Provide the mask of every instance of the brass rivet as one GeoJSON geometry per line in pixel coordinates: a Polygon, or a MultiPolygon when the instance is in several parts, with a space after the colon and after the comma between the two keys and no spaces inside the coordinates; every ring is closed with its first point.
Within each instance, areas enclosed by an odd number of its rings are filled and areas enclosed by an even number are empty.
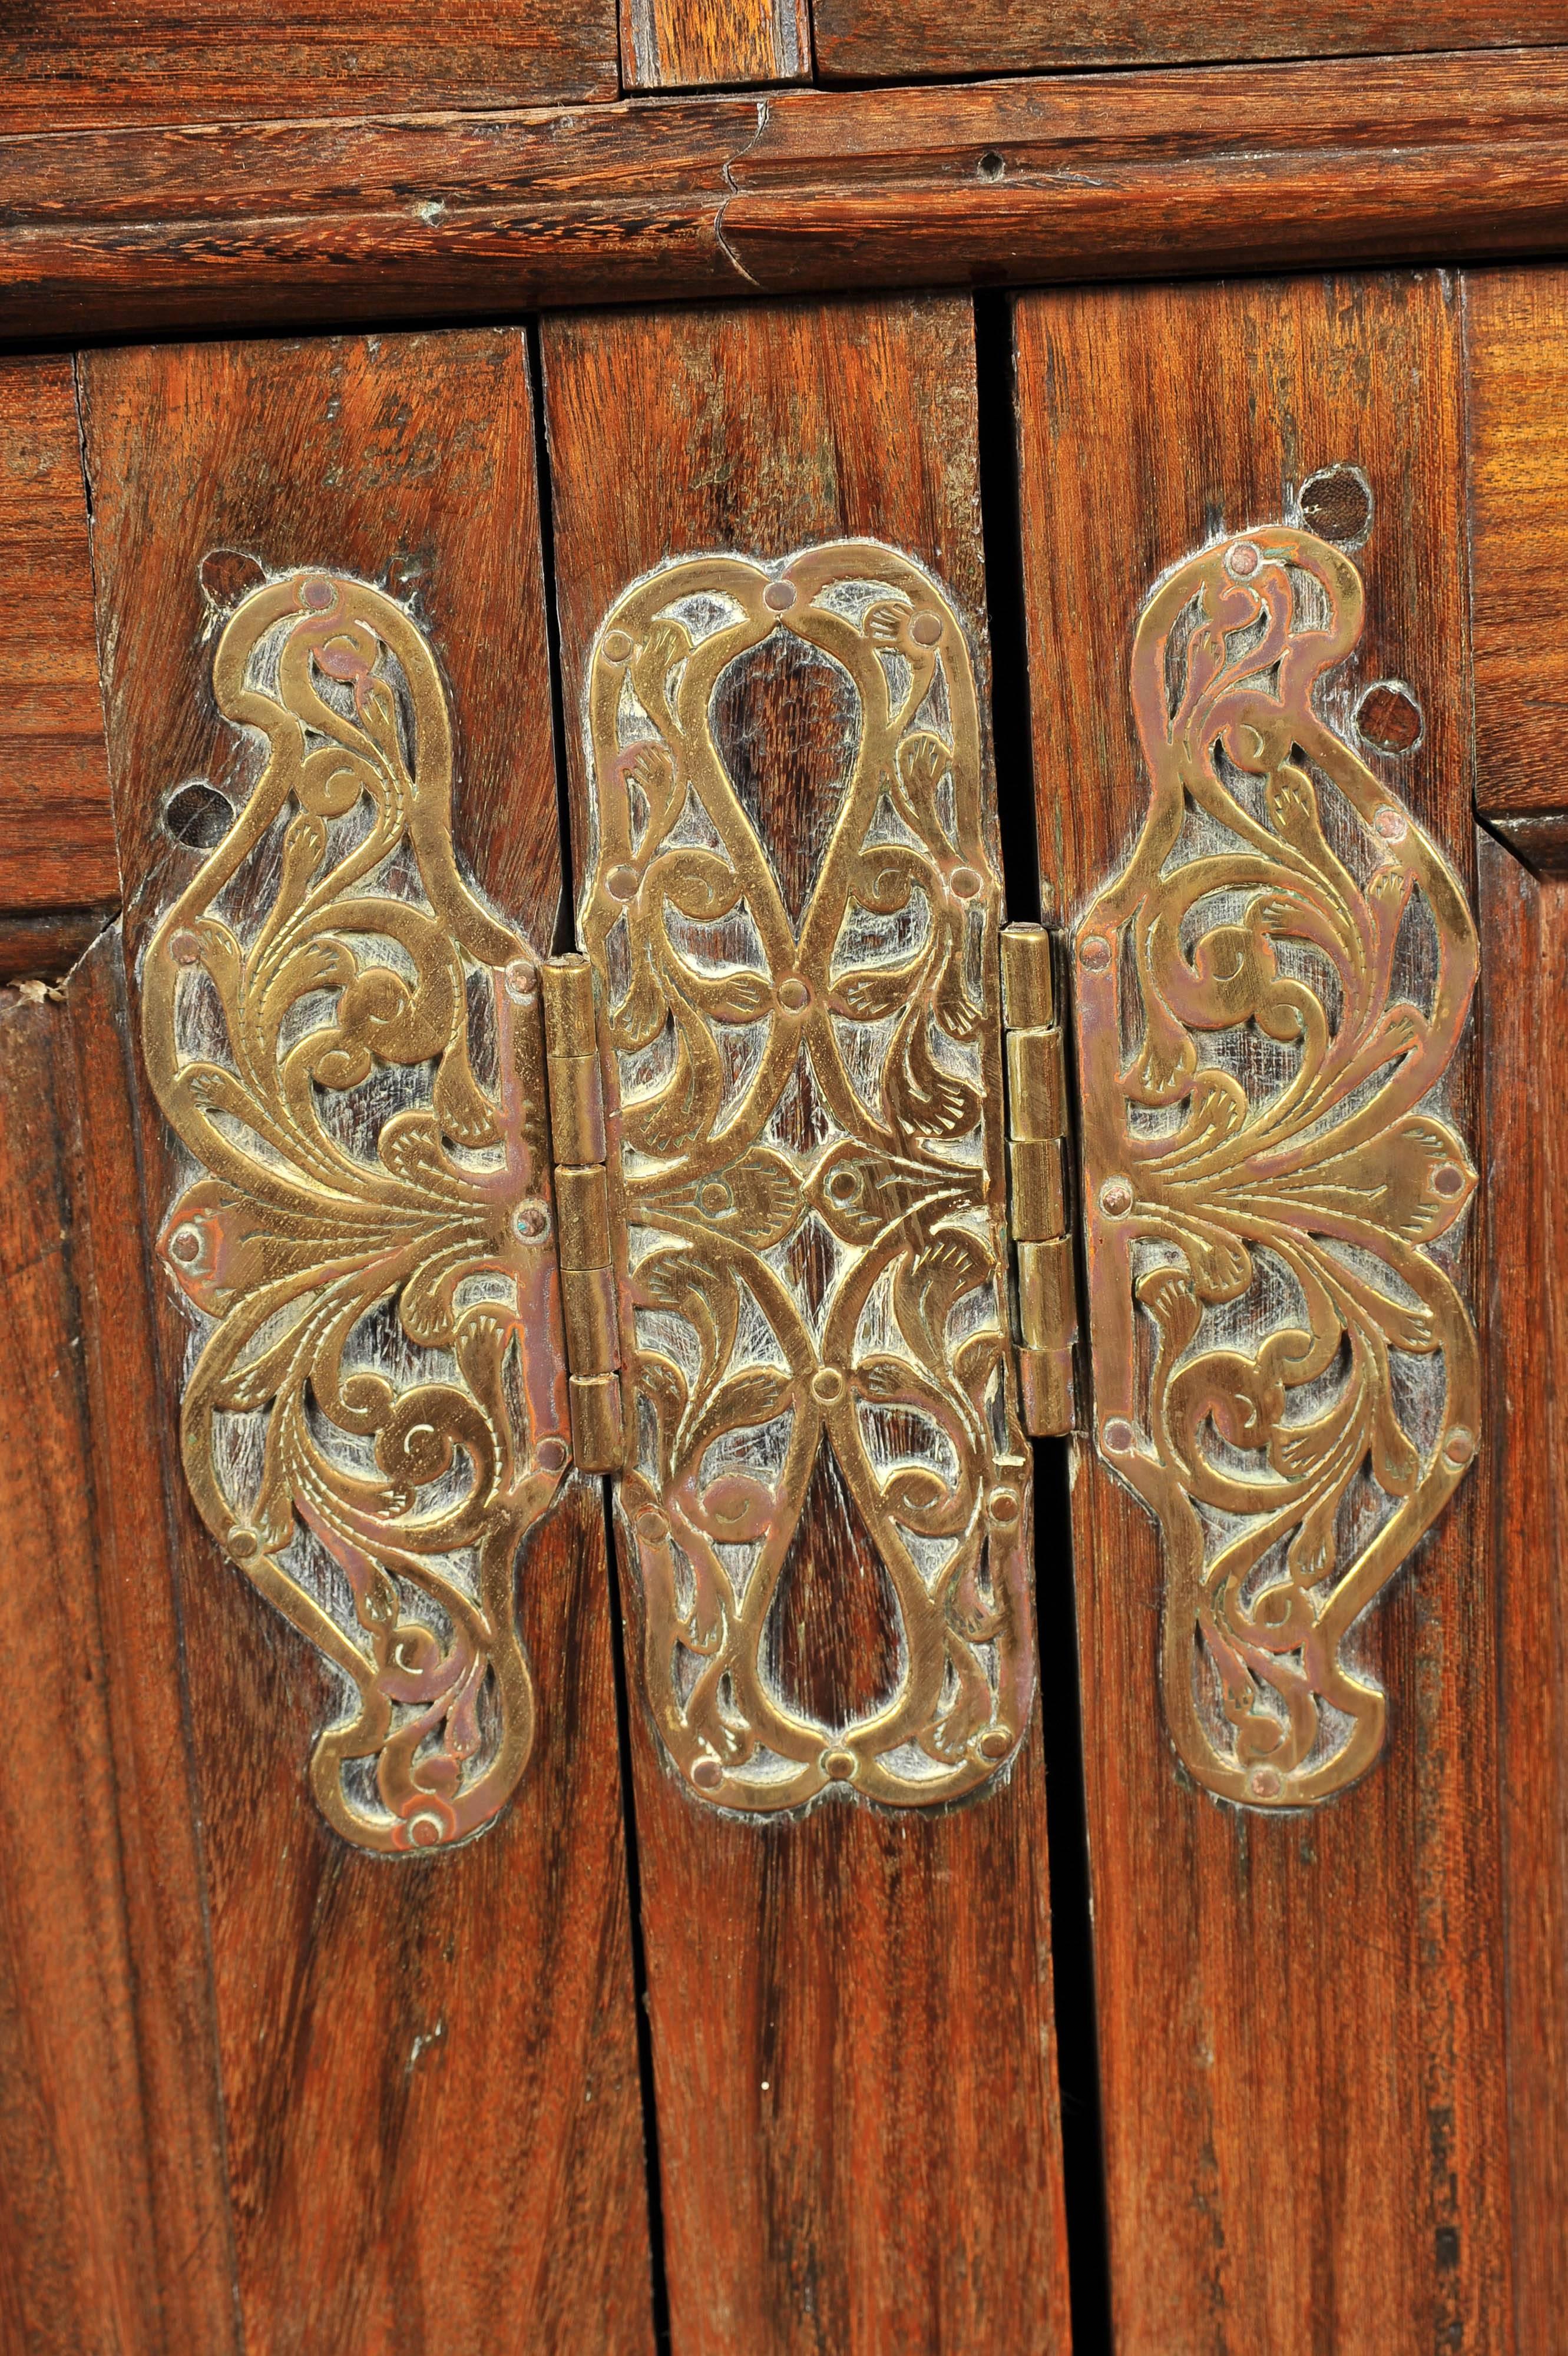
{"type": "Polygon", "coordinates": [[[949,884],[953,894],[960,898],[968,899],[975,897],[983,890],[983,879],[974,869],[962,864],[953,871],[949,884]]]}
{"type": "Polygon", "coordinates": [[[440,1816],[431,1812],[418,1812],[407,1819],[405,1827],[407,1839],[415,1847],[425,1847],[439,1845],[446,1836],[446,1826],[440,1816]]]}
{"type": "Polygon", "coordinates": [[[1115,1176],[1105,1181],[1100,1190],[1099,1198],[1100,1206],[1106,1215],[1112,1217],[1122,1217],[1133,1206],[1134,1196],[1132,1185],[1124,1177],[1115,1176]]]}
{"type": "Polygon", "coordinates": [[[303,583],[298,592],[300,606],[307,610],[322,612],[330,608],[335,601],[336,593],[331,582],[320,577],[314,577],[303,583]]]}
{"type": "Polygon", "coordinates": [[[606,879],[606,887],[611,897],[618,901],[628,902],[635,898],[639,889],[640,880],[638,869],[631,864],[619,864],[610,870],[606,879]]]}
{"type": "Polygon", "coordinates": [[[541,1470],[548,1473],[563,1472],[570,1460],[570,1452],[566,1441],[559,1435],[547,1435],[539,1440],[534,1451],[535,1459],[541,1470]]]}
{"type": "Polygon", "coordinates": [[[188,967],[200,961],[202,957],[202,946],[199,935],[188,928],[183,927],[177,930],[170,937],[168,944],[169,952],[177,965],[188,967]]]}
{"type": "Polygon", "coordinates": [[[1020,1500],[1016,1492],[1009,1488],[999,1488],[992,1493],[988,1505],[989,1517],[993,1524],[1002,1526],[1010,1526],[1018,1521],[1021,1509],[1020,1500]]]}
{"type": "Polygon", "coordinates": [[[186,1224],[177,1230],[170,1238],[168,1248],[171,1258],[187,1266],[201,1258],[202,1240],[199,1230],[193,1225],[186,1224]]]}
{"type": "Polygon", "coordinates": [[[933,647],[940,642],[944,628],[941,616],[932,612],[922,612],[916,615],[909,625],[909,637],[913,642],[923,647],[933,647]]]}
{"type": "Polygon", "coordinates": [[[1079,946],[1079,960],[1087,970],[1101,973],[1111,966],[1112,953],[1111,944],[1102,935],[1092,934],[1086,937],[1079,946]]]}
{"type": "Polygon", "coordinates": [[[835,1368],[822,1366],[812,1377],[810,1386],[812,1397],[821,1406],[829,1407],[835,1405],[843,1398],[845,1389],[844,1378],[835,1368]]]}
{"type": "Polygon", "coordinates": [[[529,1201],[519,1205],[513,1215],[514,1227],[521,1240],[527,1242],[537,1242],[545,1237],[550,1232],[550,1215],[546,1205],[537,1201],[529,1201]]]}
{"type": "Polygon", "coordinates": [[[657,1545],[666,1540],[670,1533],[670,1524],[664,1513],[656,1506],[647,1506],[637,1514],[635,1526],[639,1540],[650,1545],[657,1545]]]}
{"type": "Polygon", "coordinates": [[[602,642],[601,652],[606,660],[618,664],[626,661],[633,653],[633,641],[626,632],[617,629],[607,633],[602,642]]]}
{"type": "Polygon", "coordinates": [[[1260,552],[1251,542],[1243,541],[1237,544],[1230,551],[1227,562],[1230,572],[1238,577],[1249,577],[1256,572],[1261,562],[1260,552]]]}
{"type": "Polygon", "coordinates": [[[822,1753],[821,1764],[825,1775],[834,1781],[849,1780],[856,1774],[858,1762],[854,1753],[844,1749],[833,1749],[822,1753]]]}
{"type": "Polygon", "coordinates": [[[1466,1183],[1465,1173],[1456,1164],[1451,1162],[1441,1165],[1434,1173],[1432,1183],[1435,1193],[1445,1197],[1452,1197],[1462,1192],[1466,1183]]]}
{"type": "Polygon", "coordinates": [[[778,1002],[787,1012],[797,1013],[804,1012],[811,1003],[811,990],[805,980],[798,976],[787,976],[778,985],[776,994],[778,1002]]]}
{"type": "Polygon", "coordinates": [[[1128,1452],[1133,1445],[1134,1435],[1132,1425],[1124,1419],[1113,1418],[1105,1422],[1102,1428],[1102,1442],[1109,1452],[1119,1454],[1128,1452]]]}
{"type": "Polygon", "coordinates": [[[1283,1788],[1283,1779],[1278,1770],[1264,1766],[1254,1770],[1249,1779],[1248,1789],[1253,1796],[1262,1799],[1276,1798],[1283,1788]]]}
{"type": "Polygon", "coordinates": [[[1462,1426],[1458,1426],[1449,1434],[1443,1450],[1444,1458],[1454,1467],[1461,1467],[1469,1462],[1474,1452],[1476,1443],[1473,1432],[1462,1426]]]}
{"type": "Polygon", "coordinates": [[[1396,842],[1403,839],[1408,831],[1408,822],[1402,811],[1391,805],[1385,805],[1377,811],[1373,823],[1379,834],[1391,842],[1396,842]]]}
{"type": "Polygon", "coordinates": [[[260,1550],[260,1540],[257,1533],[246,1526],[236,1526],[228,1532],[227,1550],[236,1561],[245,1561],[253,1558],[260,1550]]]}
{"type": "Polygon", "coordinates": [[[793,584],[786,580],[777,580],[768,584],[763,593],[763,603],[770,611],[784,612],[792,607],[797,601],[797,590],[793,584]]]}
{"type": "Polygon", "coordinates": [[[725,1781],[725,1771],[719,1760],[710,1756],[699,1757],[691,1769],[691,1781],[701,1790],[711,1792],[719,1788],[725,1781]]]}
{"type": "Polygon", "coordinates": [[[1004,1724],[998,1724],[989,1729],[979,1738],[977,1748],[983,1756],[991,1760],[998,1760],[1005,1756],[1013,1746],[1015,1738],[1011,1730],[1004,1724]]]}
{"type": "Polygon", "coordinates": [[[537,968],[527,958],[519,958],[510,961],[504,969],[504,984],[510,998],[521,1004],[531,1004],[537,994],[537,968]]]}
{"type": "Polygon", "coordinates": [[[711,1218],[721,1215],[731,1208],[733,1200],[730,1188],[723,1180],[714,1179],[703,1183],[698,1191],[698,1206],[711,1218]]]}

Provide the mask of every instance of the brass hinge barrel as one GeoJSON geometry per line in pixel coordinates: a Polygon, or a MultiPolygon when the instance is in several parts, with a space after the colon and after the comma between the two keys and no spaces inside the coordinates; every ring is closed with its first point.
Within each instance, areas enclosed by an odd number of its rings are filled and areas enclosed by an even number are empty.
{"type": "Polygon", "coordinates": [[[1069,1126],[1064,1044],[1057,1013],[1050,935],[1038,925],[1014,924],[1001,935],[1004,1014],[1006,1029],[1009,1151],[1009,1221],[1015,1249],[1015,1349],[1025,1428],[1033,1436],[1060,1435],[1075,1428],[1074,1347],[1078,1316],[1072,1243],[1067,1232],[1065,1145],[1069,1126]]]}
{"type": "Polygon", "coordinates": [[[606,1167],[607,1140],[591,969],[581,954],[570,953],[545,962],[542,969],[563,1319],[565,1335],[574,1455],[579,1468],[591,1473],[620,1470],[625,1455],[620,1379],[621,1362],[606,1167]]]}

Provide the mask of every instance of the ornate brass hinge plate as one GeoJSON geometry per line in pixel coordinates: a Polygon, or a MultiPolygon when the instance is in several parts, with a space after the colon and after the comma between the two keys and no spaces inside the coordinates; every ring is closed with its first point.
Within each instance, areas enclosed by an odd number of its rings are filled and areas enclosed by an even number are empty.
{"type": "Polygon", "coordinates": [[[1132,697],[1154,790],[1132,859],[1083,915],[1075,943],[1095,1432],[1101,1456],[1159,1517],[1169,1577],[1162,1656],[1165,1709],[1182,1762],[1213,1794],[1269,1808],[1321,1801],[1365,1772],[1383,1741],[1386,1697],[1352,1654],[1352,1625],[1425,1532],[1476,1452],[1480,1407],[1476,1335],[1449,1265],[1432,1248],[1469,1204],[1477,1175],[1440,1098],[1477,977],[1477,936],[1461,888],[1429,835],[1314,707],[1314,686],[1351,651],[1362,627],[1363,584],[1348,556],[1304,530],[1274,526],[1222,541],[1173,569],[1150,594],[1133,640],[1132,697]]]}
{"type": "Polygon", "coordinates": [[[458,875],[451,842],[452,742],[443,690],[429,647],[403,608],[362,582],[303,573],[254,591],[217,640],[212,681],[220,712],[265,739],[267,763],[242,811],[156,929],[142,972],[144,1044],[151,1082],[176,1136],[200,1171],[169,1212],[158,1250],[202,1323],[182,1405],[183,1461],[201,1516],[222,1547],[338,1673],[346,1708],[316,1745],[311,1775],[322,1810],[345,1837],[370,1850],[432,1847],[488,1825],[516,1785],[530,1751],[535,1706],[516,1614],[515,1558],[568,1464],[568,1406],[556,1262],[539,971],[529,949],[458,875]]]}
{"type": "Polygon", "coordinates": [[[628,1456],[617,1492],[641,1583],[646,1693],[668,1753],[696,1793],[729,1809],[796,1806],[834,1782],[893,1804],[950,1800],[993,1776],[1020,1742],[1034,1693],[1028,1465],[1009,1345],[1002,1035],[997,1015],[1001,891],[983,828],[979,713],[965,633],[950,603],[920,566],[880,544],[818,546],[775,568],[727,554],[670,563],[620,597],[594,642],[586,693],[595,837],[579,930],[599,991],[610,1097],[610,1203],[618,1269],[628,1456]],[[714,695],[728,669],[773,639],[800,641],[851,683],[859,719],[832,829],[797,922],[714,736],[714,695]],[[902,1633],[896,1690],[851,1724],[825,1725],[789,1704],[767,1670],[766,1629],[822,1450],[831,1455],[892,1584],[902,1633]]]}

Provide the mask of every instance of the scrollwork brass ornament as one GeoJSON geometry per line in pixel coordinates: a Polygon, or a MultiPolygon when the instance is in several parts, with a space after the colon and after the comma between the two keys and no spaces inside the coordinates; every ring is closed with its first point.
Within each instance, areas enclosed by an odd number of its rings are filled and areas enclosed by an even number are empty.
{"type": "Polygon", "coordinates": [[[1176,1751],[1202,1787],[1265,1808],[1316,1803],[1350,1784],[1376,1758],[1385,1735],[1386,1697],[1354,1657],[1353,1626],[1431,1524],[1475,1454],[1480,1409],[1477,1338],[1440,1242],[1469,1204],[1477,1174],[1440,1098],[1477,978],[1477,935],[1460,886],[1430,836],[1314,706],[1314,689],[1359,641],[1364,590],[1349,558],[1305,531],[1280,526],[1226,539],[1174,568],[1151,593],[1134,636],[1131,692],[1153,788],[1147,819],[1126,868],[1094,901],[1076,931],[1084,1185],[1098,1447],[1159,1519],[1167,1561],[1162,1684],[1176,1751]]]}
{"type": "Polygon", "coordinates": [[[451,842],[452,734],[432,649],[404,609],[360,581],[306,572],[260,586],[236,608],[215,645],[212,689],[223,717],[265,742],[266,761],[241,812],[156,929],[142,970],[144,1046],[153,1087],[174,1132],[200,1172],[168,1213],[158,1250],[203,1328],[181,1410],[184,1464],[203,1520],[230,1558],[338,1673],[343,1711],[316,1743],[311,1779],[324,1814],[347,1839],[373,1851],[441,1847],[489,1824],[516,1785],[531,1750],[534,1706],[514,1599],[520,1541],[548,1505],[568,1460],[566,1398],[554,1258],[540,991],[532,953],[458,874],[451,842]]]}
{"type": "Polygon", "coordinates": [[[1027,1454],[1017,1419],[1005,1314],[1005,1170],[997,964],[1000,889],[983,829],[979,716],[965,633],[943,592],[913,561],[873,542],[835,542],[772,567],[728,554],[674,562],[626,592],[607,616],[592,648],[585,703],[595,834],[579,933],[597,979],[612,1087],[612,1212],[618,1231],[626,1430],[636,1438],[618,1497],[640,1579],[646,1693],[667,1751],[693,1790],[720,1806],[750,1812],[796,1806],[834,1783],[896,1805],[950,1800],[993,1776],[1017,1748],[1033,1698],[1027,1454]],[[778,633],[850,683],[858,715],[832,830],[797,922],[726,764],[713,718],[722,679],[778,633]],[[767,1627],[822,1450],[829,1450],[895,1594],[901,1635],[896,1691],[850,1724],[826,1726],[788,1700],[768,1671],[767,1627]]]}

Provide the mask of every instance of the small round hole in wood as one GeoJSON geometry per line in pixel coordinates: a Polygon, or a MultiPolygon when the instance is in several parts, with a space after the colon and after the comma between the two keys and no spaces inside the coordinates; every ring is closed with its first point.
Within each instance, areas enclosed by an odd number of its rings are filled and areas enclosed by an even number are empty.
{"type": "Polygon", "coordinates": [[[1345,548],[1359,546],[1369,533],[1373,514],[1373,499],[1370,483],[1361,469],[1345,461],[1316,471],[1302,486],[1297,504],[1304,526],[1319,537],[1345,548]]]}

